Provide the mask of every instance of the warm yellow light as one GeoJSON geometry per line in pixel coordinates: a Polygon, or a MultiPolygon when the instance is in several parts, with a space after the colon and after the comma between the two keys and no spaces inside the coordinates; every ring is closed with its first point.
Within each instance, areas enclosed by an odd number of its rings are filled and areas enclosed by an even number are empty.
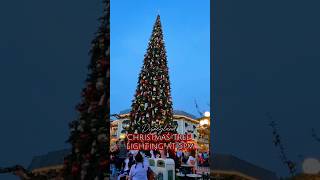
{"type": "Polygon", "coordinates": [[[120,137],[120,139],[125,139],[126,135],[125,134],[121,134],[120,137]]]}
{"type": "Polygon", "coordinates": [[[209,125],[209,120],[207,119],[203,119],[201,120],[200,121],[200,126],[207,125],[209,125]]]}
{"type": "Polygon", "coordinates": [[[202,120],[200,120],[200,126],[203,126],[204,125],[204,121],[202,120]]]}
{"type": "Polygon", "coordinates": [[[210,112],[208,111],[207,110],[204,114],[205,117],[210,117],[210,112]]]}

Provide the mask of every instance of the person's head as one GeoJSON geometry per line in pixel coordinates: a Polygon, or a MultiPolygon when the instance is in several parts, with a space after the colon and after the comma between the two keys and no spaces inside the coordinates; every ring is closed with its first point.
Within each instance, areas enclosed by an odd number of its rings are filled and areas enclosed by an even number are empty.
{"type": "Polygon", "coordinates": [[[139,151],[135,157],[135,161],[138,163],[141,162],[139,163],[143,162],[143,158],[140,152],[139,151]]]}
{"type": "Polygon", "coordinates": [[[174,149],[168,149],[168,153],[170,158],[172,158],[176,157],[176,153],[175,153],[174,149]]]}
{"type": "Polygon", "coordinates": [[[195,151],[193,148],[190,153],[190,156],[195,157],[196,152],[195,151]]]}
{"type": "Polygon", "coordinates": [[[151,155],[150,151],[144,151],[144,153],[147,157],[151,157],[151,155]]]}

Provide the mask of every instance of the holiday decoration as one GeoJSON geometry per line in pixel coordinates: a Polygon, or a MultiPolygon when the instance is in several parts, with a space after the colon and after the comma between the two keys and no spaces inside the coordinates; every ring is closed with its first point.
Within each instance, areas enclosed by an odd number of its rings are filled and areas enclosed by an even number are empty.
{"type": "Polygon", "coordinates": [[[161,126],[165,125],[173,127],[175,126],[173,122],[173,116],[172,101],[170,91],[170,84],[168,72],[166,53],[163,37],[162,28],[160,20],[160,16],[158,15],[155,23],[153,28],[152,35],[149,42],[147,52],[144,58],[144,63],[141,71],[139,77],[138,84],[136,92],[135,97],[132,104],[132,109],[130,113],[130,118],[131,120],[130,125],[129,132],[144,133],[148,133],[148,131],[142,126],[147,124],[150,127],[161,126]]]}
{"type": "Polygon", "coordinates": [[[95,179],[99,180],[108,177],[109,167],[108,163],[109,135],[109,99],[107,100],[109,96],[109,88],[106,87],[110,84],[109,71],[110,70],[109,61],[110,57],[109,52],[109,1],[104,0],[104,15],[101,19],[101,26],[96,34],[96,38],[92,42],[92,48],[90,52],[91,56],[91,61],[88,67],[89,71],[85,87],[81,93],[82,101],[76,108],[79,113],[79,118],[70,123],[70,136],[68,141],[72,146],[72,152],[69,156],[65,157],[63,173],[64,173],[64,179],[80,180],[95,179]]]}

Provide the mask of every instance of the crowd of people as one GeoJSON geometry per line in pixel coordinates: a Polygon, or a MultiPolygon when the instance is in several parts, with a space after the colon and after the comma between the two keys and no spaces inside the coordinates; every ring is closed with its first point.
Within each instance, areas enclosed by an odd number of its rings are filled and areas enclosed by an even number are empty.
{"type": "Polygon", "coordinates": [[[153,179],[149,177],[154,175],[149,166],[149,158],[170,158],[174,160],[176,169],[180,169],[181,165],[188,165],[193,166],[192,173],[196,173],[197,167],[209,167],[209,152],[205,151],[196,153],[196,150],[192,149],[188,151],[175,151],[171,150],[157,151],[148,151],[140,150],[142,151],[132,150],[128,151],[126,147],[125,141],[117,141],[115,145],[111,148],[110,159],[111,177],[113,177],[112,180],[144,180],[153,179]]]}
{"type": "Polygon", "coordinates": [[[110,160],[111,176],[113,179],[122,180],[128,180],[126,179],[135,180],[148,180],[148,171],[150,171],[149,164],[149,158],[153,156],[147,151],[127,151],[124,140],[116,143],[115,147],[112,147],[110,160]]]}

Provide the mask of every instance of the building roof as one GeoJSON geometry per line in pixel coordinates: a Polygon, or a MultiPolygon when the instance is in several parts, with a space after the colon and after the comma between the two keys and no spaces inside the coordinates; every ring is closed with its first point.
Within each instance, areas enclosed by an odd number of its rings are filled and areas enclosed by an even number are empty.
{"type": "MultiPolygon", "coordinates": [[[[213,158],[213,170],[230,171],[234,172],[238,172],[258,179],[261,180],[274,180],[278,179],[275,173],[245,161],[238,158],[232,155],[226,154],[215,154],[213,158]]],[[[29,167],[29,170],[35,170],[35,169],[47,167],[51,166],[62,165],[65,156],[70,153],[70,150],[66,149],[63,150],[55,151],[47,153],[46,155],[36,156],[33,159],[29,167]]]]}
{"type": "Polygon", "coordinates": [[[71,150],[67,149],[62,150],[54,151],[47,153],[48,154],[33,157],[32,161],[28,168],[28,169],[32,171],[32,170],[40,168],[52,166],[61,165],[63,164],[64,158],[66,156],[70,153],[71,153],[71,150]]]}
{"type": "Polygon", "coordinates": [[[255,165],[240,159],[232,155],[226,154],[214,154],[213,157],[213,171],[217,170],[226,171],[235,171],[256,178],[260,180],[278,180],[277,175],[273,172],[257,166],[255,165]]]}
{"type": "MultiPolygon", "coordinates": [[[[173,114],[176,115],[181,115],[186,116],[193,119],[197,119],[198,118],[194,115],[181,110],[173,110],[173,114]]],[[[121,113],[119,114],[126,114],[130,113],[131,109],[127,109],[119,112],[121,113]]]]}

